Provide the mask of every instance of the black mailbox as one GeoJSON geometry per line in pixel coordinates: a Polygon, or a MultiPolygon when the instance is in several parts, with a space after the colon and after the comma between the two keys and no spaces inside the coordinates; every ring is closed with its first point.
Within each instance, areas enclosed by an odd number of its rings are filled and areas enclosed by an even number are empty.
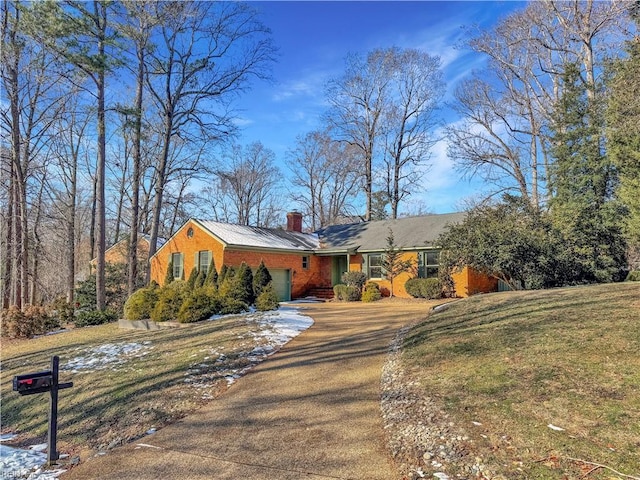
{"type": "Polygon", "coordinates": [[[50,391],[53,384],[53,377],[51,371],[45,371],[41,372],[15,376],[13,380],[13,390],[18,392],[22,395],[28,395],[47,392],[50,391]]]}
{"type": "Polygon", "coordinates": [[[58,390],[70,388],[73,386],[73,382],[59,383],[59,357],[54,355],[51,359],[51,370],[15,376],[13,379],[13,390],[18,392],[21,395],[28,395],[49,392],[50,396],[47,460],[49,465],[59,458],[57,450],[57,421],[58,399],[58,390]]]}

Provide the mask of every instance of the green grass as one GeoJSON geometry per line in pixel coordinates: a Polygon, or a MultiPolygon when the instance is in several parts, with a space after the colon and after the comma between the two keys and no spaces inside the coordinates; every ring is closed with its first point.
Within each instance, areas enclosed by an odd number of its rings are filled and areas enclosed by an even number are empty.
{"type": "MultiPolygon", "coordinates": [[[[454,303],[448,309],[433,314],[408,334],[403,359],[412,376],[419,381],[425,395],[439,399],[449,414],[471,434],[475,455],[481,456],[494,472],[507,478],[579,478],[593,468],[569,458],[605,465],[628,475],[640,476],[640,285],[627,283],[527,292],[514,292],[477,296],[454,303]],[[565,431],[553,431],[547,424],[563,427],[565,431]]],[[[600,468],[588,474],[590,478],[620,478],[607,469],[600,468]]]]}
{"type": "Polygon", "coordinates": [[[51,355],[59,355],[61,367],[74,357],[85,354],[88,349],[109,343],[149,342],[146,355],[129,359],[126,363],[101,370],[74,373],[61,369],[60,382],[74,381],[73,388],[59,391],[59,449],[64,452],[84,452],[89,455],[92,450],[135,440],[152,427],[160,428],[189,413],[227,389],[227,383],[224,377],[230,370],[243,368],[249,363],[242,351],[252,348],[255,342],[249,332],[258,328],[256,322],[248,322],[245,317],[234,316],[172,329],[153,331],[120,330],[116,323],[73,330],[59,334],[27,340],[3,340],[2,348],[0,393],[2,398],[1,420],[2,432],[19,432],[18,444],[46,443],[48,406],[48,394],[21,396],[12,390],[12,378],[16,375],[49,369],[51,355]],[[184,381],[187,377],[208,385],[205,389],[184,381]],[[226,354],[226,360],[217,362],[217,352],[226,354]],[[192,368],[198,364],[197,372],[192,368]]]}

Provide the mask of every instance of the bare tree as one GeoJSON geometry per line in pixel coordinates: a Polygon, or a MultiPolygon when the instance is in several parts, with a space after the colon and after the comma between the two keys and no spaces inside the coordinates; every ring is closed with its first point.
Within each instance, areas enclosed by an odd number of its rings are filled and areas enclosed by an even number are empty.
{"type": "Polygon", "coordinates": [[[523,119],[514,112],[510,103],[499,96],[492,85],[479,79],[471,79],[463,82],[456,90],[455,95],[457,102],[453,107],[463,117],[462,121],[447,128],[449,143],[448,152],[450,157],[456,159],[458,167],[466,175],[471,176],[480,174],[484,180],[496,184],[501,191],[515,185],[522,198],[530,200],[529,180],[530,174],[526,160],[523,161],[523,146],[528,143],[522,138],[520,123],[523,119]]]}
{"type": "Polygon", "coordinates": [[[330,81],[327,88],[327,97],[330,107],[326,120],[335,130],[337,139],[347,142],[359,150],[364,168],[364,190],[366,198],[365,220],[371,220],[374,191],[373,175],[377,157],[382,156],[386,159],[389,179],[385,186],[392,208],[392,216],[397,218],[399,202],[410,193],[408,187],[415,183],[411,167],[425,162],[428,158],[428,151],[433,143],[428,131],[434,126],[434,110],[444,90],[439,69],[439,59],[413,49],[388,48],[375,50],[369,53],[365,59],[357,55],[348,56],[346,70],[342,77],[330,81]]]}
{"type": "Polygon", "coordinates": [[[370,53],[366,59],[354,54],[347,56],[345,73],[342,77],[330,81],[327,87],[327,98],[330,105],[327,121],[335,130],[338,139],[346,142],[359,150],[364,168],[364,190],[366,198],[365,220],[371,220],[373,185],[373,165],[381,131],[381,120],[387,99],[388,85],[393,75],[394,58],[384,51],[377,50],[370,53]]]}
{"type": "Polygon", "coordinates": [[[301,206],[307,217],[312,231],[337,222],[339,218],[349,216],[355,212],[351,202],[356,198],[359,188],[358,181],[360,177],[357,156],[354,148],[332,139],[329,131],[315,131],[298,138],[295,147],[287,151],[288,164],[293,176],[292,183],[296,188],[291,197],[301,206]]]}
{"type": "Polygon", "coordinates": [[[113,46],[116,34],[108,21],[108,11],[115,6],[104,0],[94,0],[90,3],[76,0],[67,0],[63,3],[45,2],[32,4],[30,12],[32,16],[32,28],[31,35],[43,41],[52,52],[62,61],[66,62],[83,75],[95,89],[90,92],[95,100],[97,136],[96,143],[96,187],[95,191],[96,253],[96,308],[100,311],[104,310],[106,297],[105,286],[106,216],[105,194],[106,182],[106,112],[105,97],[107,73],[111,71],[117,61],[113,46]]]}
{"type": "Polygon", "coordinates": [[[162,20],[158,35],[158,48],[148,54],[147,85],[162,119],[162,152],[157,162],[149,257],[156,252],[164,189],[168,180],[167,175],[172,144],[179,138],[197,141],[200,145],[223,140],[233,132],[233,124],[227,108],[231,99],[246,88],[251,78],[266,78],[266,68],[272,60],[274,51],[268,36],[268,30],[258,21],[255,11],[244,3],[176,2],[156,3],[158,11],[154,15],[162,20]]]}
{"type": "Polygon", "coordinates": [[[29,271],[30,235],[28,192],[29,182],[42,152],[46,145],[52,122],[60,108],[61,98],[51,93],[59,79],[50,68],[54,60],[38,43],[29,41],[26,33],[28,29],[22,14],[22,6],[17,2],[2,2],[2,60],[0,68],[4,96],[0,112],[2,129],[9,140],[10,161],[8,171],[8,205],[2,255],[7,282],[3,282],[3,303],[22,307],[30,303],[29,288],[33,289],[33,278],[29,271]]]}
{"type": "Polygon", "coordinates": [[[444,85],[440,68],[440,59],[414,49],[402,50],[395,48],[387,51],[389,55],[395,57],[395,68],[382,122],[382,126],[385,138],[385,163],[387,175],[386,190],[390,205],[392,218],[398,218],[399,203],[418,187],[421,179],[416,172],[416,167],[425,165],[429,158],[429,152],[436,140],[431,133],[436,124],[435,112],[444,93],[444,85]]]}
{"type": "Polygon", "coordinates": [[[56,133],[50,144],[50,152],[52,159],[52,165],[47,176],[49,203],[52,210],[52,215],[61,220],[65,227],[62,242],[65,247],[60,258],[65,258],[65,295],[67,302],[72,303],[74,295],[76,268],[76,238],[78,191],[79,176],[78,169],[81,164],[81,157],[87,155],[85,132],[89,125],[89,117],[78,105],[79,99],[76,91],[76,95],[70,95],[65,105],[65,115],[58,116],[55,125],[56,133]]]}
{"type": "Polygon", "coordinates": [[[144,117],[143,112],[147,63],[147,56],[152,47],[151,34],[159,19],[154,16],[154,9],[151,3],[143,1],[131,1],[124,4],[126,14],[122,26],[123,31],[133,42],[132,54],[135,58],[134,70],[136,81],[136,87],[135,96],[132,107],[124,110],[127,117],[126,126],[131,130],[132,140],[132,155],[130,221],[128,260],[128,294],[131,295],[135,291],[138,274],[138,235],[140,231],[140,191],[143,174],[143,151],[142,147],[143,139],[142,126],[144,117]]]}
{"type": "Polygon", "coordinates": [[[458,90],[456,107],[463,115],[463,122],[450,128],[450,153],[458,162],[459,167],[468,175],[479,175],[486,180],[498,183],[500,189],[516,188],[535,208],[541,207],[544,192],[548,202],[552,193],[549,189],[551,168],[549,126],[555,106],[562,94],[562,78],[566,64],[581,63],[583,78],[592,101],[597,92],[597,72],[603,70],[604,61],[617,50],[628,31],[629,19],[625,9],[631,3],[627,1],[600,2],[571,0],[535,2],[501,20],[490,31],[476,32],[469,42],[471,48],[488,56],[490,60],[487,71],[482,73],[483,79],[470,81],[458,90]],[[487,90],[488,82],[494,86],[487,90]]]}
{"type": "Polygon", "coordinates": [[[233,147],[226,162],[228,168],[215,171],[216,182],[213,186],[205,189],[207,196],[211,195],[212,200],[208,203],[215,218],[225,222],[264,227],[273,227],[278,224],[282,209],[278,200],[281,175],[275,164],[275,155],[271,150],[267,149],[258,141],[245,148],[237,144],[233,147]]]}

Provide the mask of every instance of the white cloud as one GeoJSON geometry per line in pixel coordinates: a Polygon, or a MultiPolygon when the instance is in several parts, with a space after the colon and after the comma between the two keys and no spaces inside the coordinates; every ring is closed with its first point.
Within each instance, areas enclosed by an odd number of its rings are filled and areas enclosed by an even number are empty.
{"type": "Polygon", "coordinates": [[[323,70],[319,70],[283,83],[277,86],[274,94],[272,95],[271,100],[275,102],[279,102],[291,100],[298,98],[304,97],[320,102],[324,99],[324,86],[329,76],[327,72],[323,70]]]}

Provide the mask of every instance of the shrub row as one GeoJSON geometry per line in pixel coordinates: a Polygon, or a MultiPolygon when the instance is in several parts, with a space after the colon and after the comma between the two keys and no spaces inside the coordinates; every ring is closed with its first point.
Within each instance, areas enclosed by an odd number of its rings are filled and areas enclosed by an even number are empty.
{"type": "Polygon", "coordinates": [[[263,311],[277,309],[279,305],[277,295],[271,283],[271,277],[264,264],[259,267],[254,278],[252,270],[243,262],[238,270],[224,265],[218,275],[212,263],[209,275],[192,274],[189,281],[171,280],[161,288],[154,284],[139,290],[129,297],[124,308],[125,318],[129,320],[140,320],[149,318],[154,321],[161,322],[173,320],[183,323],[197,322],[211,317],[216,314],[233,314],[247,311],[254,302],[257,309],[263,311]]]}
{"type": "Polygon", "coordinates": [[[433,278],[414,278],[408,280],[405,284],[405,289],[408,294],[415,298],[419,298],[434,299],[441,298],[442,294],[442,286],[440,280],[433,278]]]}

